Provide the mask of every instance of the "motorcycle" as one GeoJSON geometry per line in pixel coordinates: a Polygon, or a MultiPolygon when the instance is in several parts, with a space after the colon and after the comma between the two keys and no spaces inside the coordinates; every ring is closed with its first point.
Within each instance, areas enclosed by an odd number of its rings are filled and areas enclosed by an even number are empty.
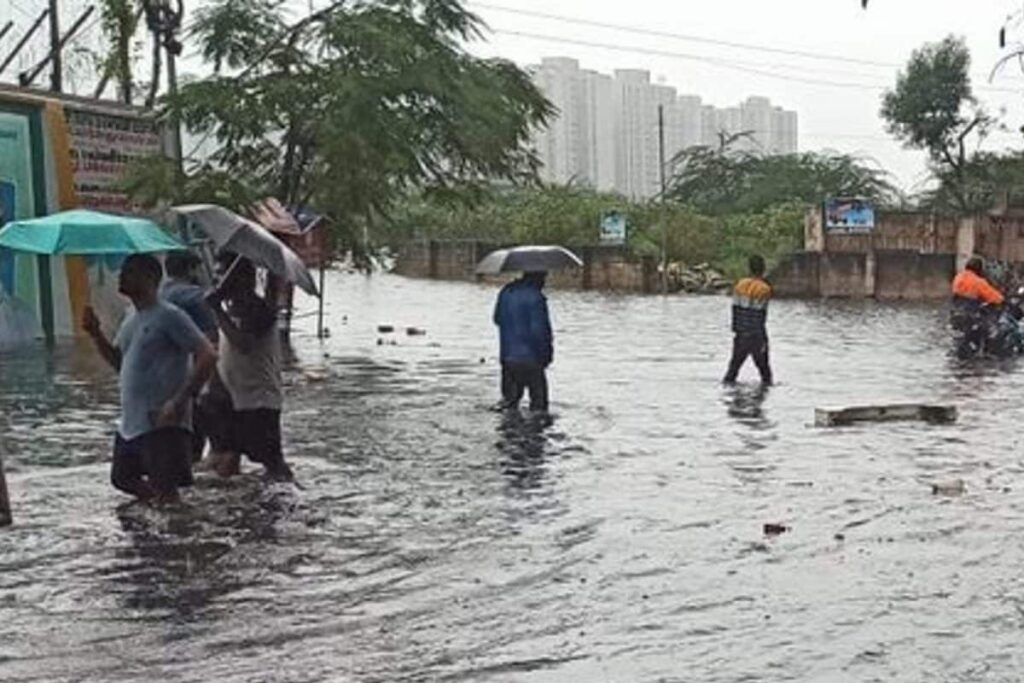
{"type": "Polygon", "coordinates": [[[974,315],[954,314],[953,327],[958,334],[955,339],[955,355],[962,360],[980,357],[1008,358],[1024,354],[1024,288],[1020,288],[1000,306],[983,305],[974,315]]]}

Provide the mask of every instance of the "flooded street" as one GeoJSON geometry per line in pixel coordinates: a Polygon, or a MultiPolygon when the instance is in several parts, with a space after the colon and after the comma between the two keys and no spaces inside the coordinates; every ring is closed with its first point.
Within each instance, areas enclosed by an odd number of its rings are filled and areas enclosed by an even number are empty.
{"type": "Polygon", "coordinates": [[[556,335],[551,426],[489,411],[497,398],[496,334],[489,319],[496,289],[477,285],[335,274],[328,279],[330,338],[321,345],[307,316],[295,336],[296,366],[288,373],[285,448],[303,488],[263,484],[251,463],[242,479],[223,484],[204,474],[182,508],[167,513],[131,505],[107,483],[116,402],[116,378],[84,343],[47,354],[39,349],[0,358],[0,422],[16,525],[0,532],[0,681],[20,681],[1007,681],[1019,679],[1024,611],[1024,463],[1018,426],[1024,413],[1022,366],[992,364],[963,369],[948,358],[944,311],[940,306],[775,302],[769,321],[778,386],[765,393],[748,383],[728,391],[719,385],[731,345],[727,298],[640,298],[554,291],[549,294],[556,335]],[[948,427],[906,423],[827,430],[813,428],[814,408],[881,401],[949,402],[961,408],[959,422],[948,427]],[[965,480],[964,496],[932,496],[933,481],[965,480]],[[761,528],[768,522],[789,525],[790,532],[766,539],[761,528]],[[378,335],[377,324],[395,324],[398,334],[378,335]],[[427,336],[406,336],[406,326],[426,328],[427,336]]]}

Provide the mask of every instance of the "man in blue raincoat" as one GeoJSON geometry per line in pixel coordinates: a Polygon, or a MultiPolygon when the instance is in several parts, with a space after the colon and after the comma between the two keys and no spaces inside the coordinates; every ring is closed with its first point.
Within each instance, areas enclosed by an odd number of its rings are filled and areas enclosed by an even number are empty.
{"type": "Polygon", "coordinates": [[[525,391],[529,390],[531,411],[546,412],[548,408],[548,388],[545,371],[553,359],[553,339],[546,298],[543,293],[546,276],[544,272],[527,272],[520,278],[506,285],[499,294],[494,313],[494,321],[500,331],[500,357],[502,369],[502,386],[503,406],[507,408],[517,407],[525,391]]]}

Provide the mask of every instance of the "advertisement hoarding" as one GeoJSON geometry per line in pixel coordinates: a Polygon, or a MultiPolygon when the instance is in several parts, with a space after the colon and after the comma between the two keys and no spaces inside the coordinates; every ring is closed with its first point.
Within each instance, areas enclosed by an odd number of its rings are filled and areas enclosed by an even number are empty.
{"type": "Polygon", "coordinates": [[[832,198],[825,201],[823,208],[825,232],[854,234],[871,232],[875,226],[875,210],[873,204],[867,200],[852,198],[832,198]]]}

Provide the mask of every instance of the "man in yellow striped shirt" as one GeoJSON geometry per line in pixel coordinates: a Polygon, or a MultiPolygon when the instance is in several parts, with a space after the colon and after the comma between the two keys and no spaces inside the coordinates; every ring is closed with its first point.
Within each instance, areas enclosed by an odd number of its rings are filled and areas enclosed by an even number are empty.
{"type": "Polygon", "coordinates": [[[734,384],[741,368],[748,356],[752,356],[761,376],[763,385],[771,385],[773,381],[769,360],[768,338],[766,327],[768,305],[772,295],[772,287],[765,279],[765,262],[762,256],[752,255],[748,261],[750,276],[742,279],[735,285],[732,309],[732,329],[734,333],[734,347],[728,370],[723,381],[727,384],[734,384]]]}

